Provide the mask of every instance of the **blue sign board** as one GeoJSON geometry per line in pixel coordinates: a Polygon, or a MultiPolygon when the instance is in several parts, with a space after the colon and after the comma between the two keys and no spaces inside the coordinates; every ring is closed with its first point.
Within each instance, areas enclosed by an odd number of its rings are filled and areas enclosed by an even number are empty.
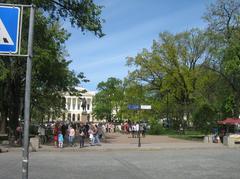
{"type": "Polygon", "coordinates": [[[19,25],[20,9],[19,7],[1,6],[0,7],[0,53],[17,53],[18,49],[18,43],[19,25]]]}
{"type": "Polygon", "coordinates": [[[139,110],[140,109],[140,105],[133,104],[129,104],[128,107],[128,109],[133,110],[139,110]]]}

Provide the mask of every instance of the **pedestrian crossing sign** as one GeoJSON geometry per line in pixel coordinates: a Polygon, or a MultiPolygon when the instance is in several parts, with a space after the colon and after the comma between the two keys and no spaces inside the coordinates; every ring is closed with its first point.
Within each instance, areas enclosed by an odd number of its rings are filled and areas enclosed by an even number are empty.
{"type": "Polygon", "coordinates": [[[18,41],[19,29],[20,9],[19,7],[1,6],[0,7],[0,53],[17,53],[18,51],[18,41]]]}

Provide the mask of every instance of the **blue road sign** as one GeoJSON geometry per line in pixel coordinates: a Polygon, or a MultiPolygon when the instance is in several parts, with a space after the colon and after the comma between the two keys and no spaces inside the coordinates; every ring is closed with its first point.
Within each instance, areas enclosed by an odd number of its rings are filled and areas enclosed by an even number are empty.
{"type": "Polygon", "coordinates": [[[18,49],[18,43],[19,25],[20,9],[19,7],[1,6],[0,7],[0,53],[17,53],[18,49]]]}
{"type": "Polygon", "coordinates": [[[140,109],[140,105],[133,104],[129,104],[128,107],[129,110],[139,110],[140,109]]]}

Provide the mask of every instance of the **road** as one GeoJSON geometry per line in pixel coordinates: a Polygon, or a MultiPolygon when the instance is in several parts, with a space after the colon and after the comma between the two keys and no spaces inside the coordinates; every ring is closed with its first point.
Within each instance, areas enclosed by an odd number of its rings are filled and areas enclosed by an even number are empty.
{"type": "MultiPolygon", "coordinates": [[[[240,150],[238,149],[220,148],[222,149],[171,149],[140,151],[127,150],[105,151],[79,151],[37,152],[30,153],[29,179],[101,179],[176,179],[207,179],[205,178],[214,179],[239,179],[240,173],[239,167],[240,165],[240,150]]],[[[14,151],[16,152],[0,153],[0,179],[17,179],[21,178],[21,152],[14,151]]]]}

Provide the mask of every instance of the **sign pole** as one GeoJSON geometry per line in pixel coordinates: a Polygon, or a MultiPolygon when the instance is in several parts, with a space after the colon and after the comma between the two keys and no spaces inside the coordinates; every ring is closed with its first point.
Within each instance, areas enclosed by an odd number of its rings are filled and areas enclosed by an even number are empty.
{"type": "Polygon", "coordinates": [[[24,116],[24,146],[23,151],[22,170],[22,179],[28,179],[28,173],[29,153],[29,130],[30,106],[30,102],[31,82],[31,76],[32,66],[33,48],[33,44],[34,24],[34,9],[33,5],[31,5],[30,12],[29,28],[28,41],[28,48],[27,67],[26,73],[25,92],[25,97],[24,116]]]}
{"type": "Polygon", "coordinates": [[[139,123],[138,126],[139,124],[138,131],[138,147],[141,147],[141,142],[140,137],[141,139],[140,134],[140,110],[139,108],[138,113],[139,121],[138,119],[139,123]]]}

